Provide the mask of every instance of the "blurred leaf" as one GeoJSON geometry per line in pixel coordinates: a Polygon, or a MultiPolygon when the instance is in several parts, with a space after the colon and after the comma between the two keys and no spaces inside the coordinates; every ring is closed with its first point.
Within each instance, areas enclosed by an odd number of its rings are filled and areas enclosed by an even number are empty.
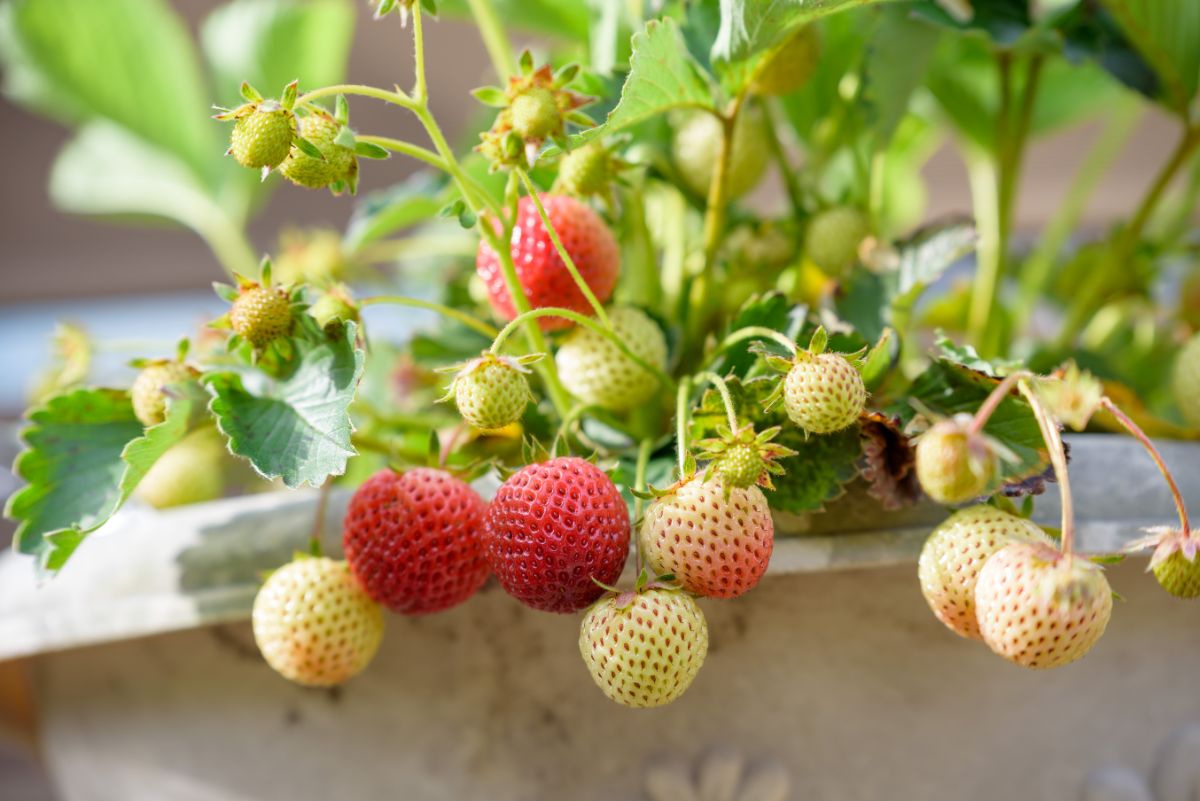
{"type": "Polygon", "coordinates": [[[345,0],[311,0],[301,3],[294,0],[236,0],[218,8],[204,20],[200,30],[200,41],[213,78],[215,96],[223,105],[239,105],[238,90],[241,83],[247,81],[269,97],[276,97],[287,83],[299,79],[301,91],[340,82],[344,76],[354,29],[355,14],[353,5],[345,0]]]}
{"type": "MultiPolygon", "coordinates": [[[[804,304],[794,305],[780,292],[770,292],[763,295],[753,297],[744,304],[728,326],[727,333],[731,333],[743,328],[754,326],[763,327],[774,330],[794,339],[798,336],[804,325],[807,308],[804,304]]],[[[722,375],[731,374],[743,376],[758,357],[749,350],[754,341],[749,340],[732,347],[712,364],[712,369],[722,375]]]]}
{"type": "Polygon", "coordinates": [[[184,24],[163,0],[113,0],[64,3],[57,0],[16,0],[5,9],[9,29],[3,38],[19,43],[16,50],[6,47],[1,53],[18,55],[17,73],[24,78],[9,89],[42,92],[43,96],[16,95],[17,100],[42,109],[49,103],[66,104],[60,112],[76,119],[104,118],[123,127],[168,153],[176,154],[201,177],[207,176],[220,156],[215,124],[208,117],[211,100],[204,85],[191,40],[184,24]]]}
{"type": "MultiPolygon", "coordinates": [[[[590,20],[588,4],[575,0],[564,2],[557,0],[493,0],[497,15],[507,26],[562,38],[573,42],[586,41],[588,37],[590,20]]],[[[472,12],[468,0],[439,0],[439,11],[444,15],[472,19],[472,12]]]]}
{"type": "Polygon", "coordinates": [[[959,345],[939,331],[936,344],[942,356],[952,362],[993,378],[998,378],[1022,367],[1021,362],[1015,360],[995,359],[985,359],[978,354],[974,347],[968,344],[964,345],[959,345]]]}
{"type": "Polygon", "coordinates": [[[116,512],[157,459],[186,433],[196,404],[192,397],[186,395],[169,400],[165,422],[145,430],[134,414],[128,394],[121,390],[83,389],[55,397],[32,413],[22,435],[27,447],[17,458],[13,471],[28,484],[8,499],[4,515],[18,522],[13,545],[18,552],[38,556],[40,570],[59,570],[86,535],[101,526],[116,512]]]}
{"type": "Polygon", "coordinates": [[[712,48],[712,61],[742,61],[780,42],[799,26],[833,13],[889,0],[722,0],[720,28],[712,48]]]}
{"type": "Polygon", "coordinates": [[[357,328],[348,322],[334,339],[307,329],[293,339],[294,357],[282,365],[276,377],[260,376],[248,389],[241,374],[231,371],[206,374],[205,381],[214,396],[211,407],[221,431],[229,437],[231,452],[249,459],[257,471],[268,478],[282,478],[286,485],[293,488],[305,483],[318,487],[330,476],[344,473],[347,459],[355,453],[351,444],[352,426],[348,412],[363,370],[364,351],[356,346],[357,328]]]}
{"type": "Polygon", "coordinates": [[[881,143],[887,143],[907,112],[912,94],[923,82],[935,52],[940,33],[936,27],[913,18],[906,7],[883,8],[866,49],[862,95],[872,123],[881,143]]]}
{"type": "Polygon", "coordinates": [[[943,275],[952,265],[974,251],[977,238],[974,226],[968,221],[952,220],[932,224],[916,232],[906,241],[898,245],[899,258],[895,273],[894,303],[910,305],[925,288],[943,275]]]}
{"type": "Polygon", "coordinates": [[[712,108],[714,101],[712,88],[707,77],[688,51],[677,24],[671,17],[649,21],[643,30],[633,36],[630,72],[621,91],[621,99],[603,124],[573,137],[572,148],[603,134],[611,134],[660,115],[674,107],[712,108]]]}
{"type": "Polygon", "coordinates": [[[1189,116],[1189,107],[1200,84],[1200,4],[1194,0],[1100,0],[1110,10],[1128,37],[1152,66],[1163,84],[1163,92],[1168,106],[1186,120],[1189,116]]]}
{"type": "Polygon", "coordinates": [[[821,54],[813,73],[801,89],[780,99],[797,135],[803,141],[810,143],[820,121],[836,114],[846,105],[839,92],[839,84],[847,73],[856,69],[862,58],[868,38],[869,25],[864,24],[865,12],[833,15],[820,20],[821,54]]]}
{"type": "Polygon", "coordinates": [[[421,172],[390,188],[365,196],[356,206],[347,227],[344,240],[347,251],[352,252],[367,244],[414,225],[436,218],[445,205],[444,181],[431,173],[421,172]]]}

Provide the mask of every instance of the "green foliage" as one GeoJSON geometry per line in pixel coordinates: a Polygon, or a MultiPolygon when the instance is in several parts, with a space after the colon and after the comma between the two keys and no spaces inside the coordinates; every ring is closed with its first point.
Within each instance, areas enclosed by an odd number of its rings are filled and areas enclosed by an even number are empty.
{"type": "Polygon", "coordinates": [[[86,535],[103,525],[131,495],[135,487],[158,458],[188,432],[196,401],[187,395],[169,399],[166,418],[162,423],[147,429],[136,419],[127,392],[107,389],[80,389],[53,398],[31,414],[22,437],[27,446],[14,464],[15,473],[28,484],[8,499],[4,514],[18,522],[13,546],[20,552],[37,556],[39,567],[50,572],[60,569],[86,535]]]}
{"type": "Polygon", "coordinates": [[[304,483],[319,487],[329,477],[341,474],[355,451],[351,443],[352,428],[349,411],[364,364],[364,351],[356,345],[356,326],[351,322],[331,337],[309,326],[292,341],[294,353],[290,359],[281,363],[273,376],[247,375],[235,371],[211,372],[204,379],[213,396],[210,408],[221,431],[229,437],[231,452],[248,459],[257,471],[266,478],[281,478],[288,487],[297,487],[304,483]]]}

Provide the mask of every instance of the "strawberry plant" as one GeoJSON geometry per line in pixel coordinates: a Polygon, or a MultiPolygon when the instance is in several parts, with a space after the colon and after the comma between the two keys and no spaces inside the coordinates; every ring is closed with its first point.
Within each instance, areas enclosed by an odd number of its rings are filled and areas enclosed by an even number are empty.
{"type": "Polygon", "coordinates": [[[1019,665],[1041,668],[1071,663],[1096,645],[1113,610],[1103,567],[1075,551],[1075,521],[1062,428],[1127,431],[1142,444],[1172,490],[1180,522],[1131,545],[1151,548],[1154,577],[1175,596],[1200,596],[1200,548],[1175,482],[1147,433],[1196,438],[1200,358],[1194,210],[1200,190],[1199,19],[1190,1],[866,0],[619,3],[375,0],[376,24],[395,26],[411,46],[411,86],[340,84],[349,12],[342,3],[272,4],[247,53],[222,47],[245,22],[233,5],[204,23],[216,101],[240,93],[242,104],[199,120],[207,93],[183,27],[153,0],[121,0],[124,16],[86,6],[68,21],[46,0],[17,0],[4,8],[8,63],[31,104],[67,100],[79,132],[60,157],[51,191],[69,212],[166,216],[203,236],[233,282],[216,286],[228,309],[171,354],[144,353],[126,387],[92,387],[87,336],[68,328],[25,428],[15,471],[25,485],[7,501],[19,551],[52,574],[132,496],[159,507],[214,499],[236,488],[354,487],[342,534],[346,561],[303,556],[267,577],[252,617],[265,660],[288,679],[317,686],[342,682],[366,667],[382,637],[382,607],[401,614],[431,614],[469,601],[491,574],[513,598],[538,611],[583,615],[579,650],[596,683],[614,702],[642,708],[679,698],[703,665],[709,633],[698,597],[734,600],[762,581],[788,515],[813,519],[852,490],[885,513],[922,502],[951,508],[920,555],[919,584],[938,620],[1019,665]],[[387,158],[411,160],[421,171],[397,186],[357,198],[345,233],[291,231],[259,261],[245,230],[261,194],[280,182],[352,197],[387,158]],[[1106,232],[1081,228],[1083,203],[1131,130],[1130,118],[1152,106],[1176,120],[1180,138],[1127,216],[1106,232]],[[1028,142],[1071,122],[1100,118],[1103,132],[1040,238],[1017,237],[1014,211],[1028,142]],[[475,120],[460,136],[444,130],[431,103],[443,81],[426,66],[426,31],[442,14],[474,20],[497,82],[474,90],[475,120]],[[955,142],[967,166],[975,206],[965,216],[924,223],[922,165],[941,142],[955,142]],[[100,31],[142,66],[126,82],[170,111],[161,117],[59,58],[84,31],[100,31]],[[354,128],[350,103],[385,103],[417,121],[419,141],[354,128]],[[1053,536],[1029,520],[1033,495],[1058,482],[1063,520],[1053,536]],[[423,312],[438,321],[400,342],[376,335],[378,321],[423,312]],[[542,34],[534,51],[513,52],[509,27],[542,34]],[[485,475],[501,486],[485,499],[469,483],[485,475]],[[1174,291],[1179,308],[1153,303],[1174,291]]]}

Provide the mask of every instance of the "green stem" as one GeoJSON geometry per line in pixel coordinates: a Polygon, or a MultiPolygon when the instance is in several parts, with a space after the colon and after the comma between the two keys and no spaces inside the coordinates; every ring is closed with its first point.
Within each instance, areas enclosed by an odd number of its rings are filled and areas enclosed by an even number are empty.
{"type": "Polygon", "coordinates": [[[356,140],[377,145],[384,148],[413,158],[442,171],[447,171],[446,163],[435,153],[425,148],[397,139],[387,137],[368,135],[357,135],[356,140]]]}
{"type": "Polygon", "coordinates": [[[1123,96],[1108,116],[1107,123],[1080,167],[1066,195],[1046,226],[1035,248],[1021,269],[1020,284],[1017,302],[1013,304],[1014,330],[1020,331],[1024,329],[1035,306],[1050,281],[1055,263],[1076,227],[1098,183],[1122,150],[1140,121],[1143,111],[1142,102],[1131,96],[1123,96]]]}
{"type": "Polygon", "coordinates": [[[417,104],[414,99],[399,90],[387,90],[366,85],[354,84],[337,84],[316,89],[301,95],[296,102],[297,107],[322,98],[339,95],[352,95],[369,97],[380,100],[411,110],[415,108],[417,104]]]}
{"type": "Polygon", "coordinates": [[[385,304],[399,305],[430,310],[457,321],[471,328],[484,336],[491,338],[496,336],[499,332],[493,327],[460,310],[438,303],[397,295],[387,295],[367,298],[360,302],[362,306],[385,304]]]}
{"type": "Polygon", "coordinates": [[[737,432],[739,425],[736,410],[733,400],[726,381],[722,377],[711,371],[706,371],[696,375],[695,379],[706,380],[717,389],[721,397],[727,417],[727,421],[731,432],[737,432]]]}
{"type": "Polygon", "coordinates": [[[419,0],[414,4],[413,13],[414,26],[413,30],[414,52],[414,80],[413,99],[419,107],[428,108],[428,97],[424,56],[423,19],[421,4],[419,0]]]}
{"type": "Polygon", "coordinates": [[[798,350],[796,344],[782,333],[771,329],[759,326],[748,326],[730,333],[718,346],[713,354],[714,358],[733,346],[741,342],[752,339],[769,339],[781,345],[794,356],[798,350]]]}
{"type": "Polygon", "coordinates": [[[1004,247],[1003,225],[998,200],[997,166],[989,155],[964,142],[964,151],[979,237],[977,248],[977,270],[968,312],[968,330],[975,345],[983,353],[989,352],[985,339],[991,326],[991,318],[1001,277],[1004,247]]]}
{"type": "MultiPolygon", "coordinates": [[[[634,488],[638,493],[646,491],[646,474],[650,455],[653,449],[654,441],[651,437],[640,441],[636,465],[634,488]]],[[[644,500],[635,496],[633,518],[635,522],[641,517],[644,500]]],[[[640,575],[640,564],[637,571],[640,575]]],[[[640,546],[638,549],[640,557],[640,546]]]]}
{"type": "Polygon", "coordinates": [[[256,276],[259,262],[245,233],[240,227],[234,224],[214,202],[210,211],[192,227],[202,238],[230,277],[237,275],[256,276]]]}
{"type": "Polygon", "coordinates": [[[1018,371],[1010,374],[997,384],[976,412],[969,427],[969,435],[977,435],[981,433],[992,415],[1000,405],[1016,383],[1032,377],[1030,373],[1023,371],[1018,371]]]}
{"type": "Polygon", "coordinates": [[[1200,143],[1200,127],[1186,129],[1180,141],[1148,190],[1123,236],[1122,256],[1127,257],[1132,251],[1157,205],[1178,171],[1188,161],[1193,151],[1200,143]]]}
{"type": "Polygon", "coordinates": [[[602,304],[598,300],[588,284],[583,279],[570,255],[563,245],[559,236],[548,216],[536,188],[525,170],[519,167],[514,170],[524,185],[529,196],[532,200],[555,249],[575,283],[605,327],[611,330],[612,326],[602,304]]]}
{"type": "Polygon", "coordinates": [[[479,30],[497,76],[504,83],[512,76],[515,59],[510,41],[491,0],[467,0],[473,18],[479,30]]]}
{"type": "Polygon", "coordinates": [[[677,390],[676,407],[676,438],[677,460],[680,481],[684,479],[686,470],[687,454],[687,442],[688,412],[691,389],[691,378],[686,376],[681,379],[677,390]]]}
{"type": "Polygon", "coordinates": [[[1073,503],[1066,457],[1060,433],[1057,426],[1027,380],[1023,379],[1017,385],[1033,411],[1046,444],[1060,490],[1061,508],[1061,551],[1067,558],[1069,567],[1074,549],[1074,524],[1073,503]]]}
{"type": "Polygon", "coordinates": [[[1187,535],[1191,530],[1186,506],[1181,492],[1171,472],[1153,442],[1137,424],[1129,417],[1108,397],[1103,397],[1100,404],[1133,436],[1141,443],[1150,456],[1169,487],[1174,501],[1182,532],[1187,535]]]}
{"type": "Polygon", "coordinates": [[[726,208],[728,201],[729,169],[733,147],[736,124],[742,101],[740,97],[735,102],[728,116],[717,114],[722,126],[722,134],[716,163],[708,192],[704,221],[704,276],[711,276],[723,235],[726,208]]]}
{"type": "Polygon", "coordinates": [[[504,343],[515,331],[520,326],[538,318],[547,317],[563,317],[591,330],[613,343],[621,353],[643,369],[653,374],[663,387],[670,387],[673,382],[671,378],[663,369],[651,364],[631,350],[628,344],[611,330],[603,327],[593,319],[569,309],[557,307],[541,307],[523,312],[508,323],[496,336],[491,347],[492,353],[499,353],[504,343]]]}

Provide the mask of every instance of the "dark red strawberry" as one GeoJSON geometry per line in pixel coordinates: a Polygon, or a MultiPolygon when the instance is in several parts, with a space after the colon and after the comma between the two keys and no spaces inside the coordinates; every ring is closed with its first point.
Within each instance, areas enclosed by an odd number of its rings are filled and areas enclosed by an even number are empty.
{"type": "Polygon", "coordinates": [[[597,467],[578,457],[563,457],[524,467],[503,484],[488,507],[484,538],[488,563],[506,591],[528,606],[545,611],[565,613],[580,611],[606,592],[592,580],[613,584],[618,580],[629,551],[630,525],[626,507],[614,483],[597,467]]]}
{"type": "Polygon", "coordinates": [[[467,600],[485,581],[489,571],[483,554],[482,527],[487,505],[469,485],[444,471],[422,468],[400,473],[390,469],[381,470],[362,484],[351,499],[344,522],[343,547],[352,572],[374,600],[401,614],[422,614],[445,610],[467,600]]]}
{"type": "MultiPolygon", "coordinates": [[[[518,217],[511,236],[511,252],[520,284],[533,308],[554,306],[567,308],[585,315],[592,315],[592,309],[558,254],[531,198],[524,197],[519,202],[518,217]]],[[[618,246],[611,232],[600,217],[589,207],[568,195],[541,195],[548,218],[584,281],[602,304],[610,298],[618,276],[620,260],[618,246]]],[[[510,321],[517,315],[506,284],[499,255],[483,240],[477,253],[477,271],[486,283],[491,303],[497,314],[510,321]]],[[[562,329],[571,325],[565,318],[539,318],[539,323],[544,330],[562,329]]]]}

